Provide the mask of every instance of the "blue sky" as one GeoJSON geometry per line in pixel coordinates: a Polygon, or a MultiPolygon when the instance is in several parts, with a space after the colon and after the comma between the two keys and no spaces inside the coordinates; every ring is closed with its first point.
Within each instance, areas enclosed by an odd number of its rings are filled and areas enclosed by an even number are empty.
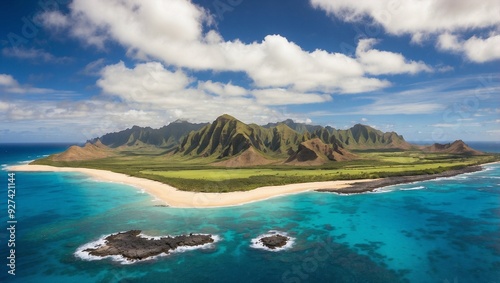
{"type": "Polygon", "coordinates": [[[108,132],[122,130],[134,125],[158,127],[178,119],[200,122],[211,121],[221,114],[230,114],[247,123],[265,124],[290,118],[296,121],[345,128],[360,122],[385,131],[396,131],[411,141],[434,143],[462,139],[466,141],[500,141],[500,3],[496,0],[419,1],[385,0],[378,1],[320,0],[263,1],[259,0],[108,0],[59,0],[27,1],[2,1],[0,12],[0,142],[81,142],[108,132]]]}

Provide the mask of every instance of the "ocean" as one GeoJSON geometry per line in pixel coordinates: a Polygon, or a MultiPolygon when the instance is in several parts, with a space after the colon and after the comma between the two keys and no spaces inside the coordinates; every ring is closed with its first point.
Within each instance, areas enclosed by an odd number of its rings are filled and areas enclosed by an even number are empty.
{"type": "MultiPolygon", "coordinates": [[[[374,193],[343,196],[330,193],[311,192],[281,197],[234,207],[202,209],[186,209],[163,207],[152,197],[135,188],[121,184],[96,181],[85,175],[74,173],[15,173],[15,182],[15,275],[8,274],[11,251],[8,240],[12,238],[7,209],[8,193],[8,172],[5,167],[64,150],[68,145],[0,145],[0,163],[2,167],[0,182],[0,282],[198,282],[448,282],[500,282],[500,163],[487,165],[483,171],[448,178],[382,188],[374,193]],[[205,233],[217,235],[220,240],[207,248],[181,251],[146,261],[129,264],[111,259],[89,261],[79,258],[77,251],[82,246],[109,234],[138,228],[150,236],[176,235],[192,233],[205,233]],[[286,249],[273,252],[255,246],[255,238],[272,231],[284,232],[295,240],[286,249]]],[[[498,146],[485,144],[492,151],[500,152],[498,146]]]]}

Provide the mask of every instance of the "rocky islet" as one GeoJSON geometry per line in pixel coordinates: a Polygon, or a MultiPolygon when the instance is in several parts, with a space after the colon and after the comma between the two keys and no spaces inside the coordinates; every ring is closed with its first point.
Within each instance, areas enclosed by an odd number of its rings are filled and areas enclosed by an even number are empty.
{"type": "Polygon", "coordinates": [[[102,258],[110,256],[121,256],[130,261],[142,260],[163,254],[168,254],[182,247],[190,247],[194,248],[204,246],[204,245],[214,243],[216,239],[211,235],[199,234],[195,234],[161,237],[149,237],[142,235],[140,230],[131,230],[129,231],[112,234],[104,238],[104,244],[99,244],[93,247],[82,250],[92,256],[96,256],[102,258]]]}

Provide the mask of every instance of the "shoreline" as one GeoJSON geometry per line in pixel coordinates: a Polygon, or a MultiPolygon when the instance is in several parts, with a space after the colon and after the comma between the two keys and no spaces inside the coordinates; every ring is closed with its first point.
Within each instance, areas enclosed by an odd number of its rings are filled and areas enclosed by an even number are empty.
{"type": "Polygon", "coordinates": [[[6,169],[11,171],[26,172],[62,172],[83,173],[99,181],[104,181],[124,184],[132,186],[138,189],[143,190],[155,198],[162,201],[171,207],[182,208],[206,208],[227,207],[241,205],[277,197],[322,189],[336,190],[348,187],[352,184],[373,181],[373,179],[355,180],[348,180],[319,182],[301,183],[278,186],[267,186],[258,188],[248,191],[243,191],[223,193],[207,193],[182,191],[172,186],[160,182],[142,178],[134,177],[125,174],[109,171],[96,169],[65,167],[59,167],[44,165],[33,165],[25,164],[7,167],[6,169]]]}
{"type": "Polygon", "coordinates": [[[342,180],[318,182],[300,183],[276,186],[269,186],[261,187],[248,191],[242,191],[223,193],[208,193],[183,191],[169,185],[156,181],[127,175],[104,170],[84,168],[64,167],[59,167],[44,165],[34,165],[26,164],[7,167],[6,169],[11,171],[32,172],[64,172],[83,173],[99,181],[103,181],[123,184],[131,186],[144,191],[156,199],[162,201],[171,207],[180,208],[211,208],[237,206],[254,202],[266,200],[271,198],[311,191],[324,192],[331,192],[341,194],[355,194],[371,192],[379,188],[401,184],[451,177],[462,174],[477,172],[483,170],[482,165],[494,164],[500,162],[493,162],[487,164],[477,165],[466,167],[462,169],[451,170],[442,173],[421,175],[388,177],[376,179],[342,180]]]}
{"type": "Polygon", "coordinates": [[[484,170],[483,169],[482,165],[488,165],[486,164],[479,165],[469,166],[462,169],[451,170],[440,173],[435,174],[431,174],[408,176],[401,176],[387,177],[379,179],[372,180],[368,182],[354,182],[351,186],[344,188],[330,190],[328,189],[319,189],[315,191],[322,192],[334,192],[340,194],[355,194],[368,192],[372,192],[378,188],[402,184],[406,184],[416,182],[426,181],[441,178],[446,178],[468,173],[472,173],[484,170]]]}

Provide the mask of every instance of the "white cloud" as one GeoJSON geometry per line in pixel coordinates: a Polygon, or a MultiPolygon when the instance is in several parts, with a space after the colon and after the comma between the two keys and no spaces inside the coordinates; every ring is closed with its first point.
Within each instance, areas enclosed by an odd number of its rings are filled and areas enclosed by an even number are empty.
{"type": "Polygon", "coordinates": [[[438,124],[434,124],[430,125],[431,127],[444,128],[455,128],[461,125],[457,123],[436,123],[438,124]]]}
{"type": "Polygon", "coordinates": [[[37,20],[41,21],[41,23],[47,26],[52,26],[50,27],[61,29],[61,28],[65,28],[69,26],[69,19],[58,11],[54,10],[55,11],[48,11],[43,14],[43,17],[37,17],[37,20]]]}
{"type": "Polygon", "coordinates": [[[214,119],[223,113],[227,113],[247,122],[266,123],[270,121],[279,121],[284,119],[285,115],[268,106],[273,105],[286,105],[299,103],[314,103],[332,100],[328,95],[305,94],[287,91],[279,91],[262,89],[258,90],[248,90],[234,84],[209,81],[200,81],[196,84],[192,83],[193,79],[180,70],[172,71],[165,68],[162,64],[157,62],[141,63],[130,69],[121,62],[103,68],[97,84],[103,91],[103,96],[98,99],[115,101],[118,97],[121,104],[128,109],[142,111],[136,112],[130,112],[126,115],[122,115],[124,120],[132,120],[133,115],[139,115],[153,125],[174,119],[182,118],[197,122],[206,122],[214,119]],[[151,116],[148,121],[145,115],[151,116]]]}
{"type": "MultiPolygon", "coordinates": [[[[192,80],[181,71],[172,72],[165,69],[160,63],[152,62],[137,65],[134,69],[128,69],[122,61],[120,63],[104,67],[101,72],[102,78],[97,81],[97,85],[106,93],[115,95],[126,101],[130,101],[144,103],[153,103],[166,102],[173,103],[178,100],[183,100],[184,98],[176,93],[185,89],[192,80]]],[[[196,100],[200,97],[192,97],[196,100]]]]}
{"type": "Polygon", "coordinates": [[[409,86],[408,90],[400,91],[389,93],[384,92],[380,93],[363,95],[356,98],[366,100],[359,106],[346,107],[338,111],[332,112],[314,112],[310,114],[313,116],[332,116],[356,114],[363,115],[384,115],[407,114],[438,114],[447,122],[462,123],[467,119],[474,117],[491,116],[499,112],[500,109],[485,107],[498,104],[495,94],[500,91],[500,82],[493,77],[490,78],[490,74],[478,74],[473,76],[455,77],[448,79],[438,79],[414,84],[409,86]]]}
{"type": "Polygon", "coordinates": [[[19,129],[33,130],[41,124],[45,126],[53,126],[60,129],[59,133],[53,137],[67,135],[67,137],[82,141],[108,133],[125,129],[134,125],[147,126],[158,128],[177,119],[188,119],[192,122],[204,122],[211,121],[223,113],[228,113],[247,123],[253,122],[262,124],[284,120],[287,115],[255,103],[247,99],[200,101],[185,101],[184,108],[178,103],[173,107],[166,102],[159,104],[154,107],[147,106],[143,103],[118,101],[102,96],[92,100],[60,102],[45,100],[38,100],[36,104],[29,100],[17,99],[12,99],[7,103],[0,102],[0,126],[19,129]],[[40,122],[34,124],[34,120],[40,122]]]}
{"type": "Polygon", "coordinates": [[[399,74],[404,73],[415,74],[421,72],[432,72],[432,68],[420,61],[418,62],[406,60],[403,55],[395,53],[373,49],[372,46],[378,42],[374,39],[361,39],[356,50],[356,55],[361,63],[365,66],[365,69],[368,73],[376,75],[389,74],[399,74]]]}
{"type": "Polygon", "coordinates": [[[430,38],[434,35],[440,35],[438,46],[443,50],[459,51],[472,61],[481,62],[496,60],[500,58],[500,52],[498,48],[500,24],[500,2],[496,0],[484,0],[480,1],[464,0],[450,0],[436,1],[432,0],[404,1],[382,0],[378,1],[366,0],[351,1],[347,0],[309,0],[314,7],[319,8],[336,17],[348,22],[361,22],[368,18],[385,29],[389,33],[396,35],[408,34],[412,36],[412,41],[419,43],[430,38]],[[449,37],[449,34],[463,34],[469,31],[485,32],[484,30],[491,31],[487,38],[473,36],[465,40],[466,46],[459,46],[459,41],[449,37]]]}
{"type": "Polygon", "coordinates": [[[390,86],[388,81],[367,77],[365,67],[354,58],[338,53],[332,53],[322,50],[316,50],[312,52],[306,52],[294,43],[279,35],[266,36],[261,44],[255,43],[240,50],[248,48],[251,60],[246,60],[242,66],[259,87],[279,88],[292,86],[293,90],[301,92],[314,91],[348,93],[367,92],[390,86]]]}
{"type": "Polygon", "coordinates": [[[5,102],[0,101],[0,109],[1,111],[5,111],[9,109],[9,104],[5,102]]]}
{"type": "Polygon", "coordinates": [[[205,122],[213,120],[223,113],[232,115],[245,122],[262,124],[284,120],[289,117],[306,122],[308,118],[300,114],[284,113],[268,105],[278,105],[295,104],[299,100],[303,103],[313,103],[331,100],[328,95],[321,95],[284,91],[266,95],[265,89],[261,89],[254,94],[254,90],[247,90],[234,84],[209,81],[192,84],[192,78],[180,70],[170,70],[157,62],[142,63],[130,68],[121,62],[116,64],[107,66],[102,69],[97,85],[102,89],[103,93],[88,100],[69,100],[63,95],[70,92],[50,90],[24,86],[8,74],[0,74],[0,89],[21,89],[25,92],[31,90],[44,90],[48,95],[32,97],[21,96],[9,97],[9,103],[0,101],[0,126],[8,123],[9,127],[35,132],[33,121],[39,121],[48,127],[50,126],[66,133],[72,133],[68,137],[82,140],[89,139],[113,131],[122,130],[133,125],[160,127],[179,118],[188,119],[193,122],[205,122]]]}
{"type": "Polygon", "coordinates": [[[223,84],[219,82],[212,82],[211,80],[203,82],[202,81],[198,82],[198,88],[209,93],[212,93],[221,96],[244,96],[249,93],[246,89],[239,86],[233,85],[232,83],[224,84],[223,84]]]}
{"type": "Polygon", "coordinates": [[[408,1],[378,0],[380,1],[362,0],[355,1],[345,0],[309,0],[314,7],[323,9],[328,13],[346,21],[351,22],[359,21],[368,16],[377,23],[382,25],[388,32],[398,35],[407,34],[416,34],[439,33],[445,31],[454,31],[475,29],[480,28],[495,27],[500,24],[500,3],[495,0],[484,0],[480,1],[462,0],[446,0],[438,1],[430,0],[408,1]]]}
{"type": "Polygon", "coordinates": [[[9,86],[7,87],[17,86],[18,84],[18,83],[11,75],[5,74],[0,74],[0,86],[9,86]]]}
{"type": "Polygon", "coordinates": [[[90,76],[97,76],[100,74],[101,70],[105,65],[105,61],[107,61],[103,58],[102,58],[95,60],[87,64],[80,73],[90,76]]]}
{"type": "Polygon", "coordinates": [[[445,72],[453,71],[454,69],[454,67],[447,65],[443,66],[442,64],[441,66],[437,66],[437,71],[440,72],[444,73],[445,72]]]}
{"type": "Polygon", "coordinates": [[[464,49],[465,53],[470,60],[480,63],[500,59],[500,34],[497,34],[484,39],[474,36],[465,41],[464,45],[464,49]]]}
{"type": "Polygon", "coordinates": [[[300,104],[319,103],[331,101],[332,99],[330,95],[325,95],[310,93],[304,93],[292,92],[285,89],[278,88],[268,89],[255,90],[251,92],[255,97],[258,103],[265,105],[281,105],[300,104]]]}
{"type": "Polygon", "coordinates": [[[260,42],[244,43],[239,40],[225,41],[219,33],[210,29],[211,17],[204,9],[187,0],[172,0],[167,2],[158,0],[145,1],[131,0],[112,0],[103,2],[96,0],[76,0],[71,3],[69,15],[49,13],[39,15],[49,28],[53,25],[61,26],[60,21],[54,21],[53,18],[66,17],[70,34],[83,40],[88,44],[104,48],[107,41],[117,42],[126,48],[128,55],[145,61],[160,60],[167,65],[197,70],[245,72],[259,88],[284,88],[298,92],[355,93],[372,91],[389,86],[390,82],[369,76],[371,74],[387,74],[414,73],[427,70],[425,64],[406,60],[401,54],[365,49],[363,55],[369,64],[365,65],[357,58],[353,58],[340,53],[334,53],[323,50],[307,51],[280,35],[268,35],[260,42]],[[378,54],[388,58],[394,63],[389,72],[382,71],[387,64],[376,66],[380,62],[366,57],[373,57],[378,54]]]}
{"type": "Polygon", "coordinates": [[[263,108],[269,105],[283,105],[317,103],[331,101],[331,95],[295,92],[285,89],[279,89],[275,88],[267,89],[248,90],[230,83],[225,84],[211,81],[200,81],[197,86],[190,86],[193,79],[180,70],[174,72],[166,69],[159,62],[153,62],[138,64],[133,68],[128,68],[121,62],[106,67],[101,71],[102,76],[96,84],[102,89],[105,94],[117,97],[126,102],[137,103],[151,107],[160,107],[164,109],[171,109],[181,110],[186,117],[194,108],[199,109],[202,113],[206,113],[208,109],[218,109],[219,114],[225,111],[235,110],[240,106],[242,111],[251,106],[263,108]]]}
{"type": "Polygon", "coordinates": [[[407,114],[429,114],[444,109],[441,103],[422,102],[399,103],[396,101],[392,102],[384,100],[380,100],[373,104],[368,107],[363,107],[361,111],[359,111],[360,114],[375,115],[384,115],[407,114]]]}
{"type": "Polygon", "coordinates": [[[493,60],[500,59],[500,34],[491,36],[485,39],[474,36],[465,41],[458,38],[458,36],[449,33],[445,33],[440,35],[438,39],[437,45],[440,49],[459,53],[463,53],[472,61],[476,62],[481,63],[493,60]]]}
{"type": "Polygon", "coordinates": [[[57,57],[50,53],[40,49],[19,47],[14,48],[6,48],[2,49],[2,55],[15,58],[33,60],[40,60],[45,62],[60,63],[66,63],[71,61],[72,59],[68,57],[57,57]]]}
{"type": "Polygon", "coordinates": [[[44,88],[40,88],[32,87],[28,85],[22,85],[10,75],[6,74],[0,74],[0,91],[3,91],[8,93],[21,94],[44,94],[48,93],[53,92],[53,90],[44,88]]]}
{"type": "Polygon", "coordinates": [[[439,36],[438,39],[437,43],[437,47],[444,50],[459,51],[462,49],[458,40],[457,36],[453,35],[449,33],[444,33],[439,36]]]}

